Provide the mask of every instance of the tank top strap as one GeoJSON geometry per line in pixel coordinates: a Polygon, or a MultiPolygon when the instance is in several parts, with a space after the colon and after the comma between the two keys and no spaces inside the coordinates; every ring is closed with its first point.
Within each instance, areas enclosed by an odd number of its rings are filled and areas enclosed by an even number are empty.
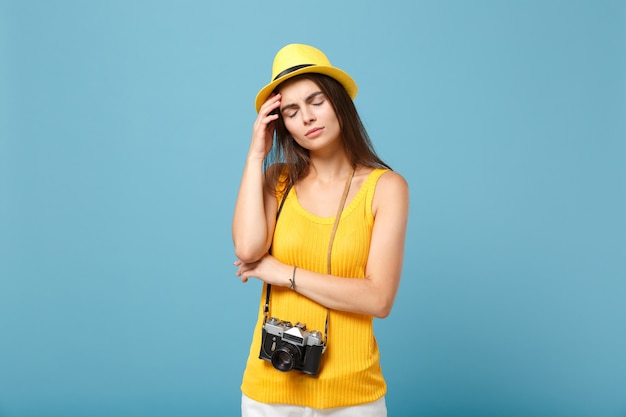
{"type": "Polygon", "coordinates": [[[369,217],[372,216],[372,205],[377,183],[380,177],[385,173],[389,171],[389,169],[381,168],[375,168],[370,174],[363,186],[366,188],[366,201],[365,201],[369,217]]]}

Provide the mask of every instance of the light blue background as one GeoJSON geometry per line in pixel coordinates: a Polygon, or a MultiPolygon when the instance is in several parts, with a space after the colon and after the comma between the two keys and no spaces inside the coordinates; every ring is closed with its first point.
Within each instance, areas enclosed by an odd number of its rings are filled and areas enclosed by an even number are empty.
{"type": "Polygon", "coordinates": [[[412,203],[403,280],[391,317],[375,322],[389,389],[387,399],[390,416],[561,416],[626,417],[626,3],[622,1],[318,1],[314,2],[200,1],[14,1],[0,1],[0,416],[237,416],[240,402],[239,386],[261,290],[258,280],[244,285],[234,276],[230,220],[255,115],[253,101],[257,90],[269,81],[273,54],[288,42],[310,43],[325,51],[333,63],[349,72],[359,83],[358,107],[380,155],[410,182],[412,203]]]}

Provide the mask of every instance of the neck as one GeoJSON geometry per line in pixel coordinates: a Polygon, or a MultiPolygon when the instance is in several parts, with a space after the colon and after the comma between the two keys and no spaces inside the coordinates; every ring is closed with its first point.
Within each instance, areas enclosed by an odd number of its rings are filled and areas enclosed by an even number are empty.
{"type": "Polygon", "coordinates": [[[309,177],[322,182],[333,182],[339,180],[345,180],[345,178],[351,174],[353,168],[349,160],[345,154],[343,154],[330,158],[315,158],[311,157],[309,177]]]}

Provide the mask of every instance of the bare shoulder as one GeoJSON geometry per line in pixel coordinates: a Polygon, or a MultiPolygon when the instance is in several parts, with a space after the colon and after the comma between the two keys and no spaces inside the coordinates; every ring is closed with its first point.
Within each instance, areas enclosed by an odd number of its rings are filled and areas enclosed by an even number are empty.
{"type": "Polygon", "coordinates": [[[375,214],[380,209],[386,207],[392,207],[408,209],[409,197],[409,185],[403,176],[396,172],[391,170],[386,172],[379,178],[377,183],[373,201],[373,210],[375,214]]]}
{"type": "Polygon", "coordinates": [[[408,184],[404,177],[398,173],[390,170],[384,173],[379,179],[376,188],[376,194],[380,194],[387,195],[394,193],[408,193],[408,184]]]}

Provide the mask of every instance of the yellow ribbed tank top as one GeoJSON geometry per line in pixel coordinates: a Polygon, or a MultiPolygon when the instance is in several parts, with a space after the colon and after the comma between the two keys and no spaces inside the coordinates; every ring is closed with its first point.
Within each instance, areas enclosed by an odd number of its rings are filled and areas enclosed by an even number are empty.
{"type": "MultiPolygon", "coordinates": [[[[386,384],[380,367],[378,346],[373,332],[373,316],[330,310],[328,333],[328,344],[321,361],[321,368],[317,376],[306,375],[297,370],[282,372],[275,369],[269,361],[259,359],[266,287],[263,285],[258,317],[241,388],[245,395],[259,402],[288,404],[318,408],[328,408],[355,405],[379,400],[386,392],[386,384]]],[[[284,263],[320,273],[327,273],[327,255],[329,240],[335,217],[322,218],[309,213],[299,203],[293,187],[286,199],[274,233],[272,252],[275,257],[284,263]]],[[[331,261],[332,275],[347,277],[364,278],[374,220],[372,209],[372,202],[377,181],[386,169],[374,169],[353,199],[344,207],[333,244],[331,261]]],[[[319,330],[323,335],[327,309],[288,288],[274,286],[271,291],[270,316],[289,321],[305,323],[308,330],[319,330]]]]}

